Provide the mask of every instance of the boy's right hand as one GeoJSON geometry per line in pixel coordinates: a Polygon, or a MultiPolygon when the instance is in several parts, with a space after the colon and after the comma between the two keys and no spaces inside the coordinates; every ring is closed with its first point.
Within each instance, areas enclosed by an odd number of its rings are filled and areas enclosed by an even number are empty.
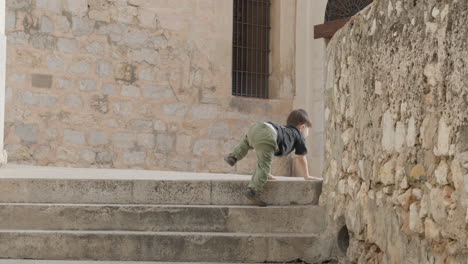
{"type": "Polygon", "coordinates": [[[318,180],[316,181],[321,180],[323,179],[319,178],[310,176],[305,176],[304,179],[307,180],[318,180]]]}

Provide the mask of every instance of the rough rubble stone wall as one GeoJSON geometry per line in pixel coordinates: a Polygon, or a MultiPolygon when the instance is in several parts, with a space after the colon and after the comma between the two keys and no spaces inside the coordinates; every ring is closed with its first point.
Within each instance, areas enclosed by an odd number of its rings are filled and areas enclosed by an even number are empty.
{"type": "MultiPolygon", "coordinates": [[[[292,107],[292,99],[276,100],[260,100],[231,97],[231,70],[232,6],[223,1],[209,0],[185,0],[181,1],[149,0],[8,0],[6,25],[8,38],[6,128],[6,147],[11,162],[40,165],[90,167],[165,169],[188,171],[230,172],[251,173],[255,160],[254,155],[233,169],[225,165],[221,158],[240,140],[251,122],[271,120],[284,123],[285,115],[292,107]]],[[[274,174],[289,175],[289,159],[279,159],[275,163],[274,174]]]]}
{"type": "Polygon", "coordinates": [[[326,162],[324,190],[320,203],[327,206],[332,226],[335,231],[346,225],[350,235],[350,242],[344,263],[468,263],[467,233],[468,209],[468,0],[413,0],[409,1],[377,0],[334,36],[327,48],[328,53],[326,91],[326,162]]]}

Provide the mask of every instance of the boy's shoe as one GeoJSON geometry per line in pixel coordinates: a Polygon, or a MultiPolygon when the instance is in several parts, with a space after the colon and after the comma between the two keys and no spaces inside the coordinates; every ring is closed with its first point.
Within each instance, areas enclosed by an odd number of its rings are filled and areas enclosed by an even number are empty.
{"type": "Polygon", "coordinates": [[[237,160],[237,158],[232,155],[229,155],[224,158],[224,159],[230,166],[234,166],[236,164],[237,160]]]}
{"type": "Polygon", "coordinates": [[[264,201],[259,198],[257,192],[251,188],[248,188],[248,189],[244,194],[246,197],[247,198],[256,205],[263,207],[266,207],[267,205],[264,201]]]}

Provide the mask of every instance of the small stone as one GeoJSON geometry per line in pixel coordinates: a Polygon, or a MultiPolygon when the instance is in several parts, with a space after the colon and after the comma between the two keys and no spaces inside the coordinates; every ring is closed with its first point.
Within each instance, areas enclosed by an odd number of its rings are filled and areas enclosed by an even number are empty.
{"type": "Polygon", "coordinates": [[[75,94],[67,94],[66,100],[66,104],[71,107],[74,108],[81,109],[83,105],[82,102],[81,97],[79,95],[75,94]]]}
{"type": "Polygon", "coordinates": [[[437,224],[444,224],[446,221],[447,215],[443,197],[444,197],[442,192],[440,189],[436,188],[432,188],[430,194],[430,213],[437,224]]]}
{"type": "Polygon", "coordinates": [[[114,112],[115,113],[119,115],[126,116],[132,113],[133,109],[133,105],[131,101],[125,101],[121,102],[116,102],[113,104],[113,108],[114,112]]]}
{"type": "Polygon", "coordinates": [[[412,192],[411,189],[405,192],[397,197],[397,199],[400,205],[406,210],[408,210],[410,205],[411,201],[412,192]]]}
{"type": "Polygon", "coordinates": [[[54,32],[54,24],[50,18],[46,16],[43,16],[41,22],[40,31],[46,33],[50,33],[54,32]]]}
{"type": "Polygon", "coordinates": [[[394,123],[391,112],[389,111],[388,111],[384,113],[382,121],[383,133],[382,139],[382,143],[383,149],[390,152],[393,151],[395,139],[395,132],[394,123]]]}
{"type": "Polygon", "coordinates": [[[102,89],[102,93],[105,95],[112,95],[116,93],[116,88],[115,84],[109,83],[105,83],[107,84],[103,84],[102,89]]]}
{"type": "Polygon", "coordinates": [[[464,185],[463,169],[462,168],[458,159],[456,158],[452,161],[451,166],[451,168],[450,169],[452,174],[452,178],[454,185],[457,190],[459,190],[463,189],[464,185]]]}
{"type": "Polygon", "coordinates": [[[424,231],[422,220],[419,217],[417,203],[413,203],[410,205],[409,220],[409,226],[410,230],[416,233],[423,233],[424,231]]]}
{"type": "Polygon", "coordinates": [[[128,83],[132,83],[136,81],[135,75],[135,71],[136,67],[130,64],[122,63],[117,65],[116,66],[114,69],[114,76],[116,80],[120,80],[128,83]]]}
{"type": "Polygon", "coordinates": [[[215,138],[225,138],[229,137],[229,127],[227,123],[222,122],[218,122],[210,125],[209,132],[210,137],[215,138]]]}
{"type": "Polygon", "coordinates": [[[107,95],[93,95],[91,98],[90,103],[90,107],[95,111],[100,113],[105,114],[109,112],[109,99],[107,95]]]}
{"type": "Polygon", "coordinates": [[[421,218],[423,218],[427,216],[429,211],[429,202],[428,197],[427,195],[423,195],[423,197],[421,199],[421,203],[420,207],[419,216],[421,218]]]}
{"type": "Polygon", "coordinates": [[[85,149],[86,150],[82,150],[80,154],[81,159],[88,163],[94,163],[96,158],[96,153],[93,151],[85,149]]]}
{"type": "Polygon", "coordinates": [[[172,104],[164,104],[163,109],[164,113],[168,115],[183,116],[186,114],[187,108],[186,104],[182,103],[176,103],[172,104]]]}
{"type": "Polygon", "coordinates": [[[94,32],[95,25],[95,21],[91,20],[87,18],[77,17],[73,17],[72,20],[72,30],[73,34],[77,36],[82,36],[89,35],[94,32]]]}
{"type": "Polygon", "coordinates": [[[123,156],[123,160],[124,164],[129,165],[136,165],[143,164],[145,161],[146,157],[146,153],[144,152],[139,152],[131,151],[129,152],[124,152],[123,156]]]}
{"type": "Polygon", "coordinates": [[[99,61],[97,67],[97,72],[100,77],[106,77],[111,76],[113,72],[111,63],[110,63],[107,61],[99,61]]]}
{"type": "Polygon", "coordinates": [[[408,189],[409,187],[408,181],[406,177],[403,177],[402,181],[401,179],[400,188],[403,189],[408,189]]]}
{"type": "Polygon", "coordinates": [[[56,48],[57,44],[57,38],[54,36],[50,35],[46,33],[37,33],[32,35],[31,36],[31,42],[33,47],[37,49],[46,50],[53,50],[56,48]]]}
{"type": "Polygon", "coordinates": [[[217,149],[220,147],[217,140],[203,139],[200,140],[196,141],[193,148],[193,154],[197,155],[201,155],[205,156],[210,155],[218,155],[212,150],[217,149]]]}
{"type": "Polygon", "coordinates": [[[395,161],[392,159],[391,159],[383,165],[380,169],[379,176],[379,180],[385,185],[389,185],[394,184],[395,180],[395,161]]]}
{"type": "Polygon", "coordinates": [[[443,159],[439,164],[437,168],[435,169],[434,173],[436,177],[437,181],[437,183],[441,185],[445,185],[448,184],[447,178],[448,170],[448,166],[447,164],[443,159]]]}
{"type": "Polygon", "coordinates": [[[60,38],[58,38],[57,43],[57,47],[59,51],[71,54],[75,53],[78,49],[78,43],[76,39],[60,38]]]}
{"type": "Polygon", "coordinates": [[[163,131],[163,132],[167,130],[167,126],[166,125],[163,121],[159,120],[154,120],[153,123],[153,129],[156,131],[163,131]]]}
{"type": "Polygon", "coordinates": [[[430,63],[425,66],[423,71],[425,78],[426,76],[427,83],[431,86],[436,86],[438,82],[437,80],[438,76],[438,70],[437,65],[433,64],[435,63],[430,63]]]}
{"type": "Polygon", "coordinates": [[[140,88],[136,86],[132,85],[124,85],[122,86],[121,95],[123,96],[132,97],[136,98],[141,96],[140,92],[140,88]]]}
{"type": "Polygon", "coordinates": [[[109,11],[105,10],[91,10],[89,13],[89,18],[97,21],[101,21],[109,23],[110,21],[110,15],[109,11]]]}
{"type": "Polygon", "coordinates": [[[36,148],[33,153],[33,158],[38,161],[40,161],[47,160],[50,153],[50,147],[48,146],[40,146],[36,148]]]}
{"type": "Polygon", "coordinates": [[[174,146],[174,136],[166,134],[158,134],[156,138],[156,152],[165,154],[169,153],[173,150],[174,146]]]}
{"type": "Polygon", "coordinates": [[[133,46],[137,45],[144,45],[148,39],[148,33],[144,31],[140,30],[137,30],[133,28],[129,28],[128,33],[127,31],[124,37],[123,40],[126,44],[133,46]]]}
{"type": "Polygon", "coordinates": [[[87,14],[88,10],[88,0],[63,0],[63,9],[74,15],[83,17],[84,16],[87,14]]]}
{"type": "Polygon", "coordinates": [[[66,147],[59,146],[57,149],[56,156],[57,160],[62,161],[72,162],[76,162],[79,158],[79,155],[76,150],[66,147]]]}
{"type": "Polygon", "coordinates": [[[145,98],[158,99],[169,99],[174,98],[174,94],[172,90],[169,86],[163,85],[158,85],[156,86],[145,86],[143,87],[144,91],[144,96],[145,98]]]}
{"type": "Polygon", "coordinates": [[[56,105],[58,100],[59,95],[53,94],[38,93],[26,92],[21,92],[23,93],[18,93],[19,98],[22,103],[29,105],[33,105],[45,107],[52,107],[56,105]]]}
{"type": "Polygon", "coordinates": [[[191,151],[192,137],[188,135],[183,134],[179,134],[178,136],[177,134],[176,145],[176,150],[178,154],[187,154],[191,153],[191,151]]]}
{"type": "Polygon", "coordinates": [[[428,218],[427,217],[424,223],[425,229],[425,236],[427,239],[436,240],[436,241],[439,240],[440,236],[440,229],[437,225],[432,219],[428,218]]]}
{"type": "Polygon", "coordinates": [[[413,116],[411,116],[408,123],[408,128],[406,138],[406,143],[408,147],[414,147],[414,146],[416,142],[416,133],[415,120],[413,116]]]}
{"type": "Polygon", "coordinates": [[[48,56],[47,61],[48,69],[54,71],[63,71],[64,67],[64,58],[61,56],[54,54],[52,54],[48,56]]]}
{"type": "Polygon", "coordinates": [[[423,176],[427,173],[426,172],[424,166],[420,164],[416,164],[412,169],[411,168],[410,175],[413,179],[418,180],[423,176]]]}
{"type": "Polygon", "coordinates": [[[440,13],[440,10],[436,7],[435,6],[432,10],[431,15],[435,18],[437,18],[440,13]]]}
{"type": "Polygon", "coordinates": [[[71,86],[71,81],[66,79],[58,79],[56,83],[57,88],[60,89],[69,89],[71,86]]]}
{"type": "Polygon", "coordinates": [[[111,152],[98,152],[96,156],[96,163],[101,164],[112,164],[115,155],[111,152]]]}
{"type": "Polygon", "coordinates": [[[191,112],[193,117],[197,119],[213,119],[217,117],[220,111],[219,110],[217,106],[213,105],[199,105],[193,107],[191,112]]]}
{"type": "Polygon", "coordinates": [[[403,149],[405,145],[406,133],[406,129],[404,123],[400,122],[397,122],[396,126],[395,139],[395,149],[397,152],[401,152],[403,149]]]}
{"type": "Polygon", "coordinates": [[[56,16],[55,23],[55,27],[58,32],[63,33],[67,33],[70,29],[70,23],[66,16],[56,16]]]}
{"type": "Polygon", "coordinates": [[[449,152],[450,143],[451,129],[446,123],[444,118],[439,119],[438,133],[438,137],[436,150],[433,152],[437,155],[439,155],[448,156],[449,152]]]}
{"type": "Polygon", "coordinates": [[[136,142],[135,134],[123,133],[115,133],[114,132],[113,137],[114,146],[118,148],[122,148],[126,149],[133,148],[136,142]]]}
{"type": "Polygon", "coordinates": [[[69,129],[65,129],[64,132],[64,141],[68,143],[80,145],[84,145],[85,143],[85,137],[83,132],[69,129]]]}
{"type": "Polygon", "coordinates": [[[88,44],[85,48],[86,51],[93,54],[97,55],[101,55],[104,54],[104,48],[101,43],[100,43],[96,41],[92,41],[92,42],[88,44]]]}
{"type": "Polygon", "coordinates": [[[134,130],[138,131],[147,130],[152,130],[153,128],[153,122],[149,120],[132,120],[131,123],[131,129],[134,130]]]}
{"type": "Polygon", "coordinates": [[[69,71],[70,73],[79,74],[84,74],[89,73],[91,66],[89,62],[85,60],[80,60],[78,61],[77,61],[70,66],[69,71]]]}
{"type": "Polygon", "coordinates": [[[19,45],[27,46],[29,43],[29,41],[30,35],[25,33],[26,32],[13,32],[9,34],[8,35],[7,39],[9,43],[19,45]]]}
{"type": "Polygon", "coordinates": [[[32,74],[32,79],[31,83],[32,87],[41,88],[51,88],[52,86],[52,75],[40,74],[32,74]]]}
{"type": "Polygon", "coordinates": [[[148,9],[142,8],[138,8],[138,19],[141,26],[144,27],[155,29],[157,26],[157,20],[156,13],[153,11],[148,9]]]}
{"type": "Polygon", "coordinates": [[[86,91],[84,92],[95,91],[96,89],[96,82],[95,80],[83,79],[79,81],[79,87],[80,91],[86,91]]]}
{"type": "Polygon", "coordinates": [[[60,0],[37,0],[37,8],[45,9],[53,12],[58,14],[62,12],[62,1],[60,0]]]}
{"type": "Polygon", "coordinates": [[[135,50],[131,52],[131,56],[134,61],[139,62],[146,62],[151,65],[155,65],[157,60],[157,52],[154,51],[156,50],[150,49],[138,49],[140,50],[135,50]]]}
{"type": "Polygon", "coordinates": [[[107,145],[109,142],[107,136],[104,132],[100,131],[92,131],[90,135],[90,144],[93,146],[98,146],[107,145]]]}
{"type": "Polygon", "coordinates": [[[15,135],[20,139],[22,143],[27,144],[33,144],[38,142],[39,134],[39,128],[37,124],[19,124],[15,126],[15,135]]]}
{"type": "Polygon", "coordinates": [[[153,134],[138,134],[137,139],[137,143],[139,147],[152,149],[153,148],[155,147],[155,135],[153,134]]]}
{"type": "Polygon", "coordinates": [[[374,93],[378,95],[382,95],[383,93],[382,87],[382,83],[379,81],[375,81],[374,92],[374,93]]]}
{"type": "Polygon", "coordinates": [[[118,6],[118,7],[111,10],[111,15],[114,20],[127,24],[132,24],[134,18],[137,14],[137,8],[133,6],[118,6]]]}
{"type": "Polygon", "coordinates": [[[344,146],[347,146],[351,139],[353,138],[354,134],[353,128],[349,128],[347,129],[342,133],[341,138],[343,142],[344,146]]]}

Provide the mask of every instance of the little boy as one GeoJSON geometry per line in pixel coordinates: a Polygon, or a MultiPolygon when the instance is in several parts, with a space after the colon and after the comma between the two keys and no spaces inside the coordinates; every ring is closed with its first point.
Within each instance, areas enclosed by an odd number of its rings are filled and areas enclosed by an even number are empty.
{"type": "Polygon", "coordinates": [[[311,123],[305,110],[299,109],[291,112],[288,117],[286,127],[269,122],[265,123],[255,123],[249,129],[247,134],[236,148],[227,156],[224,159],[231,167],[246,156],[249,150],[255,149],[257,157],[257,163],[255,171],[252,177],[245,195],[247,198],[257,205],[266,207],[266,203],[258,197],[258,193],[262,191],[267,179],[274,180],[275,178],[270,174],[273,155],[278,156],[285,156],[295,150],[295,154],[299,156],[299,160],[305,172],[304,180],[319,180],[321,179],[309,176],[307,161],[306,157],[307,151],[305,139],[308,135],[311,123]]]}

